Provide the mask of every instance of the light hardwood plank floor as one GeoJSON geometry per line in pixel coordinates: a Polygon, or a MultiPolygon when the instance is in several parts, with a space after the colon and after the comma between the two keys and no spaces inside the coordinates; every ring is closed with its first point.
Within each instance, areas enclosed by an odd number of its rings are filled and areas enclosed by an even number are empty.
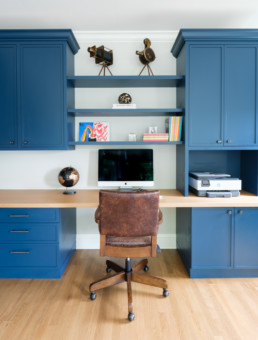
{"type": "MultiPolygon", "coordinates": [[[[96,340],[125,340],[130,339],[143,340],[170,339],[195,340],[208,339],[253,340],[258,339],[258,278],[224,279],[189,279],[176,250],[164,250],[155,258],[149,259],[149,274],[161,277],[168,280],[170,294],[168,298],[162,297],[162,289],[133,283],[133,294],[135,321],[131,322],[127,321],[127,296],[125,283],[99,291],[95,301],[90,301],[88,289],[89,284],[105,275],[105,258],[100,257],[98,250],[77,250],[62,278],[58,280],[32,279],[0,279],[0,340],[50,340],[54,339],[69,340],[96,340]]],[[[118,260],[122,265],[124,260],[118,260]]]]}

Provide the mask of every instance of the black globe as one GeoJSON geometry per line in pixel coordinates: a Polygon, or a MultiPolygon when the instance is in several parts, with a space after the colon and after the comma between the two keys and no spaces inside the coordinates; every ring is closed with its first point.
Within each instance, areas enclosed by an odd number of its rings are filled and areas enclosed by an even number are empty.
{"type": "Polygon", "coordinates": [[[78,171],[74,168],[70,167],[66,167],[61,170],[58,176],[59,183],[65,187],[71,187],[75,185],[76,185],[79,180],[79,175],[78,171]]]}

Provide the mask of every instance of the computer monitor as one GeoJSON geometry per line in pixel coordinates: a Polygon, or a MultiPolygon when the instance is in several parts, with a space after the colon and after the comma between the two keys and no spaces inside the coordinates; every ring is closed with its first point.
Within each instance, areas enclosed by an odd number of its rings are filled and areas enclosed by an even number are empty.
{"type": "Polygon", "coordinates": [[[137,187],[139,188],[153,186],[154,184],[153,157],[153,149],[100,149],[98,155],[98,185],[101,187],[118,187],[122,189],[137,187]]]}

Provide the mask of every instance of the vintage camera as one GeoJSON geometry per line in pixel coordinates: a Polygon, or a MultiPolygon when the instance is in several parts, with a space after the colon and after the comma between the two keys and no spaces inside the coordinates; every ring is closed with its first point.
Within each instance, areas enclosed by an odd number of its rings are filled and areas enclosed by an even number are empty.
{"type": "Polygon", "coordinates": [[[156,57],[154,51],[150,48],[151,42],[148,38],[145,38],[143,42],[144,42],[145,48],[143,51],[136,51],[136,54],[139,55],[139,58],[141,62],[144,66],[141,71],[139,75],[141,75],[141,74],[147,65],[148,74],[151,75],[153,75],[153,73],[149,65],[149,63],[154,61],[156,57]]]}
{"type": "Polygon", "coordinates": [[[106,48],[102,45],[98,47],[94,46],[88,48],[88,52],[90,53],[90,57],[96,58],[95,59],[95,63],[98,64],[102,65],[101,72],[100,70],[99,76],[101,73],[103,69],[104,71],[104,76],[106,67],[112,76],[111,70],[110,72],[108,65],[109,66],[113,64],[113,51],[107,48],[106,48]]]}

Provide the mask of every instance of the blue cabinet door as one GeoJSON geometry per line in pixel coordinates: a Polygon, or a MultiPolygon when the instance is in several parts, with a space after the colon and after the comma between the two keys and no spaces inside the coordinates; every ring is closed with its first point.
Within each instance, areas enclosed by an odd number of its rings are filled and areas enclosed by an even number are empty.
{"type": "Polygon", "coordinates": [[[234,268],[258,268],[258,208],[235,208],[235,238],[234,261],[234,268]]]}
{"type": "Polygon", "coordinates": [[[229,46],[225,48],[225,111],[224,138],[224,146],[250,146],[255,145],[256,141],[256,69],[257,62],[256,58],[256,47],[250,46],[229,46]]]}
{"type": "Polygon", "coordinates": [[[233,209],[217,208],[192,208],[192,268],[232,268],[231,254],[232,244],[231,238],[233,219],[233,209]]]}
{"type": "Polygon", "coordinates": [[[191,46],[189,58],[190,58],[189,77],[189,146],[222,146],[222,46],[214,46],[191,46]]]}
{"type": "Polygon", "coordinates": [[[17,149],[18,145],[17,126],[17,83],[17,50],[15,45],[0,45],[0,149],[17,149]]]}
{"type": "Polygon", "coordinates": [[[64,148],[64,121],[65,117],[64,110],[64,74],[63,45],[38,44],[30,45],[21,45],[21,60],[20,64],[21,80],[21,147],[25,149],[55,149],[64,148]]]}

